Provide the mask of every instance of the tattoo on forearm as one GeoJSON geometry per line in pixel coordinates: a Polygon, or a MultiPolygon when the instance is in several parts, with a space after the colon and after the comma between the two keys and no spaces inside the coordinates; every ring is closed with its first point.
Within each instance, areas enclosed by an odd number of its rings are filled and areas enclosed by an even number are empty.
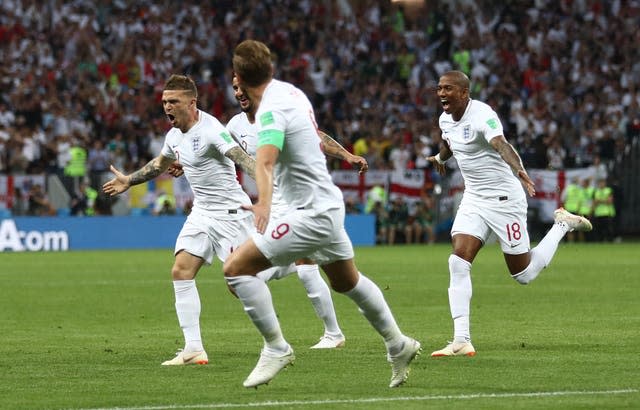
{"type": "Polygon", "coordinates": [[[134,172],[130,176],[130,184],[135,185],[143,183],[153,179],[162,173],[162,169],[158,165],[155,160],[152,160],[140,169],[134,172]]]}
{"type": "Polygon", "coordinates": [[[520,157],[511,144],[507,143],[503,143],[498,145],[497,150],[500,155],[511,168],[516,172],[524,168],[520,157]]]}
{"type": "Polygon", "coordinates": [[[331,137],[327,134],[320,130],[318,133],[322,141],[325,154],[336,157],[343,160],[347,158],[347,153],[346,149],[331,137]]]}
{"type": "Polygon", "coordinates": [[[229,158],[251,177],[255,180],[255,160],[245,152],[242,148],[238,147],[234,147],[227,152],[226,156],[229,158]]]}

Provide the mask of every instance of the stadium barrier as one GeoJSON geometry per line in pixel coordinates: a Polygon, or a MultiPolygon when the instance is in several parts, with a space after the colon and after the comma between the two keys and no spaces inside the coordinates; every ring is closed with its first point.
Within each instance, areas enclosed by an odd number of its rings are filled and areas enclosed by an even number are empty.
{"type": "MultiPolygon", "coordinates": [[[[109,216],[87,217],[66,217],[5,217],[0,220],[0,252],[89,250],[90,249],[142,249],[173,248],[178,234],[185,220],[185,216],[109,216]]],[[[375,246],[375,218],[371,215],[347,215],[345,219],[345,228],[349,234],[354,245],[359,246],[375,246]]]]}

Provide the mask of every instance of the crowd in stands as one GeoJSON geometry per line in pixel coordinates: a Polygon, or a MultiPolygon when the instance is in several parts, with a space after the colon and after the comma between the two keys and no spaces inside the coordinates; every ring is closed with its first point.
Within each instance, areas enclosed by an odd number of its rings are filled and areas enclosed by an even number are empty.
{"type": "MultiPolygon", "coordinates": [[[[274,50],[276,77],[294,83],[306,91],[314,105],[319,126],[356,154],[366,157],[372,169],[417,169],[430,167],[423,157],[438,149],[440,141],[437,119],[441,109],[434,90],[439,76],[447,70],[460,69],[472,79],[472,96],[490,104],[502,118],[507,139],[518,149],[527,168],[587,167],[600,162],[611,172],[631,142],[640,136],[640,2],[636,0],[530,0],[526,1],[436,0],[408,3],[372,0],[148,1],[116,0],[4,0],[0,5],[0,82],[0,173],[65,173],[78,147],[86,151],[86,173],[94,189],[99,189],[100,177],[111,163],[127,172],[140,167],[159,152],[168,125],[159,102],[164,81],[172,72],[192,75],[199,87],[199,106],[225,122],[238,111],[231,87],[231,56],[236,43],[251,37],[263,40],[274,50]]],[[[347,164],[331,161],[330,168],[342,168],[347,164]]]]}

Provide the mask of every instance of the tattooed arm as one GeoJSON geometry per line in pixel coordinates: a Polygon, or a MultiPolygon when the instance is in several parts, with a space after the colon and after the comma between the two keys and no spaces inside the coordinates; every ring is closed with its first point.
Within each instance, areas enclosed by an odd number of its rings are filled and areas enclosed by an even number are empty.
{"type": "Polygon", "coordinates": [[[325,154],[346,161],[353,166],[359,167],[359,173],[365,173],[368,169],[368,164],[365,158],[349,153],[344,147],[327,134],[321,130],[317,130],[322,143],[322,148],[325,154]]]}
{"type": "Polygon", "coordinates": [[[246,173],[255,180],[255,160],[250,156],[242,148],[238,146],[230,149],[226,152],[225,156],[232,160],[236,164],[246,173]]]}
{"type": "Polygon", "coordinates": [[[115,174],[115,178],[107,182],[103,186],[103,191],[112,196],[117,195],[124,192],[132,186],[146,182],[153,179],[165,171],[173,163],[173,159],[159,155],[159,156],[151,160],[143,167],[129,175],[125,175],[113,166],[110,167],[111,171],[115,174]]]}
{"type": "Polygon", "coordinates": [[[525,188],[528,194],[532,197],[535,195],[535,185],[528,175],[523,165],[521,158],[510,143],[506,141],[505,136],[498,136],[493,138],[490,142],[493,147],[500,155],[505,162],[510,166],[514,173],[520,180],[522,184],[525,188]]]}

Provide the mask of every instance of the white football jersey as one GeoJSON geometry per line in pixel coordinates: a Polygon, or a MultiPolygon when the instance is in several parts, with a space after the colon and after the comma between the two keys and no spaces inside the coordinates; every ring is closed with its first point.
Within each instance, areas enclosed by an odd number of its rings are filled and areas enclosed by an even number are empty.
{"type": "MultiPolygon", "coordinates": [[[[245,151],[254,158],[256,157],[257,146],[258,138],[255,124],[250,123],[247,114],[244,112],[240,112],[230,119],[230,120],[227,124],[226,128],[245,151]]],[[[288,206],[282,197],[278,188],[277,184],[274,184],[274,188],[272,196],[272,210],[276,208],[283,213],[288,206]]]]}
{"type": "Polygon", "coordinates": [[[326,158],[322,151],[313,109],[311,103],[303,92],[291,84],[273,79],[266,88],[256,115],[256,126],[258,138],[258,147],[264,144],[270,144],[284,134],[284,139],[281,147],[275,144],[281,150],[274,170],[275,180],[285,201],[294,208],[302,208],[326,209],[344,205],[341,191],[333,182],[326,166],[326,158]]]}
{"type": "Polygon", "coordinates": [[[167,133],[161,155],[178,161],[183,167],[184,173],[194,193],[193,211],[215,212],[217,218],[226,219],[234,219],[248,211],[241,210],[239,206],[251,203],[250,199],[241,187],[237,179],[234,162],[224,155],[229,149],[238,146],[226,129],[215,117],[198,109],[198,122],[184,134],[179,128],[173,128],[167,133]],[[228,210],[238,210],[230,214],[228,210]]]}
{"type": "Polygon", "coordinates": [[[489,105],[477,100],[470,100],[465,113],[459,121],[454,121],[451,115],[443,112],[439,119],[439,124],[442,131],[442,136],[449,146],[457,162],[464,180],[465,187],[464,195],[470,195],[481,200],[494,200],[501,197],[508,197],[509,199],[526,198],[524,190],[519,180],[513,173],[510,167],[492,146],[489,141],[497,136],[503,135],[503,127],[496,113],[489,105]]]}
{"type": "Polygon", "coordinates": [[[244,112],[240,112],[231,118],[227,124],[226,127],[239,145],[250,155],[255,158],[257,147],[257,132],[254,124],[250,123],[246,113],[244,112]]]}

